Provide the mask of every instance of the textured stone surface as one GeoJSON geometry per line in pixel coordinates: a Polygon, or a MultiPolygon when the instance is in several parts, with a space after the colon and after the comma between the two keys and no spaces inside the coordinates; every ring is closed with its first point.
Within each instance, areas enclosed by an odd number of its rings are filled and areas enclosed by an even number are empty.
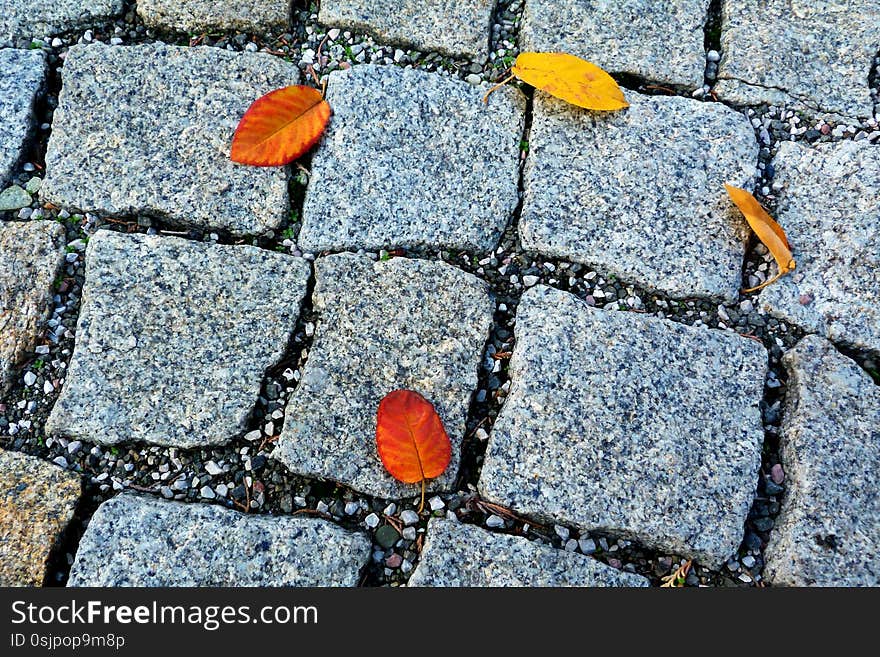
{"type": "Polygon", "coordinates": [[[322,24],[358,31],[370,32],[383,42],[396,43],[429,52],[437,52],[454,56],[459,55],[483,61],[488,57],[490,31],[496,0],[422,0],[418,2],[402,2],[398,0],[322,0],[318,17],[322,24]]]}
{"type": "Polygon", "coordinates": [[[234,586],[353,586],[357,584],[360,569],[369,558],[370,543],[366,535],[347,531],[329,522],[315,518],[249,515],[217,506],[164,501],[151,497],[123,494],[101,505],[93,517],[80,543],[69,581],[69,586],[234,586]]]}
{"type": "Polygon", "coordinates": [[[627,73],[665,84],[694,88],[703,86],[705,65],[704,32],[709,0],[526,0],[520,39],[521,51],[566,52],[586,59],[613,73],[627,73]]]}
{"type": "Polygon", "coordinates": [[[433,519],[428,526],[425,545],[421,553],[418,565],[409,581],[409,586],[458,587],[553,587],[568,586],[587,587],[610,586],[640,587],[648,585],[648,580],[640,576],[614,569],[586,556],[549,547],[519,537],[491,533],[473,525],[460,524],[453,521],[433,519]]]}
{"type": "Polygon", "coordinates": [[[10,49],[0,49],[0,130],[0,189],[13,175],[14,169],[24,154],[27,138],[32,128],[35,103],[45,83],[46,71],[46,60],[42,51],[29,51],[10,49]]]}
{"type": "Polygon", "coordinates": [[[761,291],[760,301],[768,311],[811,332],[820,333],[835,341],[880,352],[880,148],[869,143],[845,141],[839,144],[822,144],[808,148],[790,142],[781,145],[774,161],[776,172],[774,182],[781,185],[776,217],[787,233],[797,264],[797,270],[761,291]]]}
{"type": "Polygon", "coordinates": [[[812,0],[722,0],[721,60],[715,91],[726,101],[743,104],[777,104],[846,117],[865,119],[871,117],[874,111],[868,80],[874,57],[880,49],[880,4],[875,0],[861,0],[816,2],[812,0]]]}
{"type": "Polygon", "coordinates": [[[349,253],[317,259],[314,307],[321,315],[314,342],[299,384],[288,403],[283,432],[273,455],[298,474],[334,480],[366,493],[391,499],[418,494],[418,486],[401,484],[392,478],[382,466],[375,447],[376,414],[381,397],[397,388],[416,390],[435,405],[452,443],[452,461],[444,474],[427,485],[432,490],[447,490],[456,477],[469,400],[475,388],[480,357],[488,336],[494,307],[485,284],[472,275],[442,263],[397,258],[379,263],[349,253]]]}
{"type": "Polygon", "coordinates": [[[15,38],[41,37],[95,24],[121,13],[123,6],[123,0],[0,0],[0,48],[15,38]]]}
{"type": "Polygon", "coordinates": [[[226,229],[234,233],[261,233],[278,226],[288,213],[288,169],[248,167],[229,161],[231,139],[240,118],[254,100],[273,89],[298,82],[299,76],[296,67],[276,57],[255,53],[235,53],[211,47],[186,48],[156,44],[114,48],[97,44],[71,47],[62,70],[63,83],[46,157],[47,175],[40,194],[54,204],[111,215],[145,214],[164,218],[171,223],[226,229]]]}
{"type": "Polygon", "coordinates": [[[0,449],[0,586],[40,586],[44,579],[46,564],[54,544],[61,536],[73,516],[81,491],[80,477],[34,457],[0,449]]]}
{"type": "Polygon", "coordinates": [[[290,17],[290,0],[253,0],[243,3],[238,0],[138,0],[137,12],[147,26],[156,28],[169,29],[185,32],[201,30],[236,30],[254,32],[283,29],[287,27],[290,17]]]}
{"type": "Polygon", "coordinates": [[[519,228],[524,248],[580,262],[629,282],[676,297],[707,296],[733,301],[738,297],[747,228],[727,197],[723,182],[751,189],[759,149],[747,118],[721,105],[674,97],[650,97],[627,91],[630,109],[597,115],[536,92],[533,123],[529,139],[530,151],[524,170],[525,197],[519,228]]]}
{"type": "Polygon", "coordinates": [[[756,484],[763,437],[760,408],[768,355],[759,343],[730,333],[681,325],[657,318],[595,310],[568,293],[538,285],[524,293],[517,315],[516,344],[511,362],[512,390],[493,428],[478,487],[486,498],[522,513],[634,539],[650,547],[696,558],[710,567],[718,567],[738,548],[756,484]]]}
{"type": "Polygon", "coordinates": [[[88,243],[85,282],[75,348],[65,386],[47,422],[47,431],[104,444],[141,441],[164,445],[189,446],[226,443],[242,431],[258,395],[265,370],[281,359],[294,328],[309,276],[309,265],[303,260],[252,247],[211,245],[174,238],[123,234],[99,230],[88,243]]]}
{"type": "Polygon", "coordinates": [[[787,489],[780,514],[766,550],[766,576],[771,583],[798,586],[880,586],[880,445],[880,389],[856,363],[837,352],[829,342],[816,336],[808,336],[784,356],[783,362],[790,375],[780,445],[787,489]]]}
{"type": "Polygon", "coordinates": [[[331,74],[327,96],[335,114],[312,163],[312,174],[303,209],[304,221],[298,242],[311,251],[414,246],[486,251],[494,247],[518,203],[518,165],[525,104],[521,93],[511,88],[494,93],[488,106],[480,101],[485,89],[432,73],[369,65],[331,74]]]}
{"type": "Polygon", "coordinates": [[[53,290],[53,282],[64,257],[64,228],[59,224],[47,221],[23,222],[0,222],[0,396],[6,393],[13,380],[16,367],[35,347],[42,332],[53,290]]]}

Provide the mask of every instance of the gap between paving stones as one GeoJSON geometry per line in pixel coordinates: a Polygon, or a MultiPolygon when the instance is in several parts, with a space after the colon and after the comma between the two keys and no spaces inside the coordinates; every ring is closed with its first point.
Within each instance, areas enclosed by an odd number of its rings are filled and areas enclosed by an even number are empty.
{"type": "MultiPolygon", "coordinates": [[[[499,325],[499,315],[502,313],[499,313],[496,308],[496,314],[493,325],[492,333],[495,335],[496,329],[507,330],[499,325]]],[[[50,79],[53,80],[58,80],[57,69],[57,65],[51,68],[50,79]]],[[[754,259],[757,254],[754,253],[752,248],[750,248],[747,253],[746,260],[747,264],[751,259],[754,259]]],[[[45,138],[40,140],[36,140],[33,142],[34,146],[38,147],[42,145],[44,151],[45,145],[45,138]]],[[[473,411],[473,404],[469,411],[469,415],[468,426],[470,426],[471,420],[472,417],[476,418],[477,414],[473,411]]],[[[481,369],[481,381],[480,385],[482,386],[483,378],[489,378],[490,375],[483,376],[483,372],[481,369]]],[[[264,249],[271,245],[272,240],[267,240],[265,246],[261,245],[264,249]]],[[[311,298],[307,296],[307,302],[311,304],[311,298]]],[[[226,240],[221,237],[221,239],[225,244],[226,240]]],[[[530,112],[527,116],[527,121],[530,117],[530,112]]],[[[549,261],[549,259],[543,258],[544,261],[549,261]]],[[[742,108],[735,108],[741,111],[742,111],[742,108]]],[[[229,243],[233,243],[230,238],[229,243]]],[[[761,258],[756,258],[759,260],[764,260],[761,258]]],[[[498,12],[501,8],[499,5],[498,12]]],[[[51,90],[49,96],[51,98],[51,90]]],[[[457,265],[459,263],[452,263],[457,265]]],[[[303,316],[301,314],[301,321],[303,316]]],[[[641,295],[645,296],[642,292],[641,295]]],[[[755,132],[758,132],[757,128],[755,132]]],[[[265,387],[265,381],[264,383],[264,389],[265,387]]],[[[650,89],[648,92],[651,93],[650,89]]],[[[276,248],[278,248],[277,245],[276,243],[276,248]]],[[[533,255],[532,253],[528,255],[533,255]]],[[[495,289],[493,285],[493,290],[495,289]]],[[[876,71],[875,76],[876,78],[876,71]]],[[[515,222],[514,227],[515,229],[515,222]]]]}

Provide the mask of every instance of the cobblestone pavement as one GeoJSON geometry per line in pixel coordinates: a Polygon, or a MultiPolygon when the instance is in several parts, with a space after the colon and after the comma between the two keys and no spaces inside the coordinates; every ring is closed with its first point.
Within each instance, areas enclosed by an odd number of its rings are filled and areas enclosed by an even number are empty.
{"type": "Polygon", "coordinates": [[[654,586],[690,559],[687,586],[880,585],[880,137],[880,8],[875,2],[570,0],[353,0],[232,2],[196,0],[0,0],[0,583],[6,585],[654,586]],[[239,116],[259,94],[295,82],[326,87],[335,114],[319,147],[289,168],[259,169],[233,165],[227,155],[239,116]],[[381,396],[400,386],[415,389],[435,402],[455,447],[451,469],[430,484],[426,510],[417,514],[419,487],[397,483],[383,471],[374,447],[374,416],[381,396]],[[567,51],[592,60],[619,77],[632,107],[602,116],[567,106],[523,85],[511,85],[482,104],[484,91],[527,49],[567,51]],[[722,182],[750,188],[787,230],[799,267],[759,293],[741,293],[774,275],[776,265],[727,200],[722,182]]]}

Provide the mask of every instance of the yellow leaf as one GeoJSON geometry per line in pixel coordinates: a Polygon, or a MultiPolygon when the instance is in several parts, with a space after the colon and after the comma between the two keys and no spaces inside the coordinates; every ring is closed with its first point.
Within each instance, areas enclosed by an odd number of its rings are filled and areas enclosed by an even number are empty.
{"type": "Polygon", "coordinates": [[[782,276],[795,270],[796,266],[788,240],[781,226],[767,213],[750,192],[724,183],[730,197],[745,217],[752,229],[774,257],[778,266],[778,272],[776,276],[756,287],[743,291],[752,292],[767,286],[782,276]]]}
{"type": "Polygon", "coordinates": [[[612,77],[600,67],[575,56],[563,53],[543,53],[525,52],[518,56],[511,70],[517,78],[549,94],[585,109],[610,111],[625,108],[629,106],[621,89],[612,77]]]}

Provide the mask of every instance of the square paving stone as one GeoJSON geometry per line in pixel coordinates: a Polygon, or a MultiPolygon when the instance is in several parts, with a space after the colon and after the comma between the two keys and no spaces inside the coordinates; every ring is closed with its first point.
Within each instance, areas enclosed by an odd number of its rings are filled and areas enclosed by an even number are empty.
{"type": "Polygon", "coordinates": [[[828,114],[838,118],[868,119],[875,113],[868,80],[874,58],[880,50],[880,4],[875,0],[860,0],[816,2],[812,0],[722,0],[721,58],[715,91],[725,101],[746,105],[773,104],[828,114]]]}
{"type": "Polygon", "coordinates": [[[748,118],[722,105],[674,97],[650,97],[627,91],[630,108],[615,113],[590,113],[536,91],[528,157],[524,169],[524,203],[519,229],[523,247],[548,255],[583,263],[603,273],[675,297],[712,297],[731,302],[738,298],[748,228],[731,203],[722,184],[726,182],[751,190],[759,149],[748,118]]]}
{"type": "Polygon", "coordinates": [[[28,137],[33,127],[35,105],[44,87],[47,67],[45,56],[42,51],[30,51],[10,49],[0,49],[0,128],[0,189],[11,179],[19,162],[25,154],[28,137]]]}
{"type": "Polygon", "coordinates": [[[75,512],[81,492],[81,482],[78,476],[37,458],[10,451],[0,450],[0,586],[41,586],[44,580],[47,562],[55,545],[61,538],[75,512]]]}
{"type": "Polygon", "coordinates": [[[643,587],[649,585],[648,579],[615,569],[586,556],[553,548],[519,537],[488,532],[478,527],[447,520],[432,519],[427,528],[425,545],[420,555],[419,562],[408,583],[410,587],[606,587],[643,587]]]}
{"type": "Polygon", "coordinates": [[[526,0],[520,36],[521,51],[565,52],[587,59],[610,72],[636,75],[651,81],[691,88],[703,87],[706,62],[704,43],[704,30],[710,0],[526,0]]]}
{"type": "Polygon", "coordinates": [[[880,387],[853,361],[837,352],[829,342],[816,336],[808,336],[783,357],[789,380],[780,443],[786,490],[781,510],[766,550],[765,576],[771,583],[794,586],[880,586],[880,400],[880,387]]]}
{"type": "Polygon", "coordinates": [[[640,314],[594,310],[571,294],[540,285],[525,292],[516,315],[516,344],[510,366],[512,389],[492,430],[478,486],[486,499],[549,522],[559,522],[635,540],[650,548],[694,558],[711,567],[719,567],[738,548],[755,490],[763,440],[760,404],[767,367],[767,353],[759,343],[728,332],[691,327],[640,314]]]}
{"type": "Polygon", "coordinates": [[[456,478],[470,397],[476,388],[479,363],[488,336],[494,310],[486,283],[445,263],[397,258],[382,263],[348,253],[317,259],[314,306],[320,317],[313,344],[299,384],[288,403],[283,431],[274,454],[294,473],[336,481],[365,493],[385,498],[399,498],[419,495],[419,486],[399,483],[383,467],[376,449],[376,415],[381,398],[395,389],[413,389],[434,404],[452,443],[452,461],[442,476],[428,482],[429,490],[448,490],[456,478]]]}
{"type": "Polygon", "coordinates": [[[319,22],[328,26],[370,33],[383,42],[402,45],[423,51],[470,58],[483,62],[489,57],[489,40],[493,14],[497,0],[422,0],[418,2],[403,0],[322,0],[318,17],[319,22]]]}
{"type": "Polygon", "coordinates": [[[207,587],[356,586],[360,569],[370,557],[370,542],[365,534],[349,531],[324,520],[289,516],[249,515],[215,505],[170,502],[141,495],[123,494],[103,503],[94,514],[80,543],[67,585],[74,587],[122,586],[157,587],[207,587]]]}
{"type": "Polygon", "coordinates": [[[185,32],[204,30],[235,30],[249,32],[264,32],[274,30],[286,30],[290,19],[290,0],[253,0],[243,3],[238,0],[137,0],[137,13],[148,27],[185,32]]]}
{"type": "Polygon", "coordinates": [[[17,367],[23,359],[32,353],[45,329],[45,325],[53,292],[53,283],[63,261],[65,241],[63,228],[60,224],[49,221],[33,221],[29,222],[0,222],[0,397],[5,394],[13,382],[17,367]]]}
{"type": "Polygon", "coordinates": [[[15,39],[46,36],[97,24],[113,17],[121,13],[124,5],[123,0],[0,0],[0,47],[15,39]]]}
{"type": "Polygon", "coordinates": [[[91,238],[86,253],[86,270],[81,311],[76,331],[76,344],[65,385],[46,424],[47,432],[104,444],[141,441],[152,444],[189,447],[226,443],[246,428],[246,422],[259,394],[265,370],[280,361],[295,326],[311,269],[306,261],[254,247],[213,245],[173,238],[99,231],[91,238]]]}
{"type": "Polygon", "coordinates": [[[380,66],[366,65],[329,75],[327,98],[335,113],[313,160],[311,180],[305,197],[300,245],[309,251],[417,247],[485,251],[493,249],[518,203],[519,151],[523,128],[525,101],[520,91],[508,87],[494,93],[488,106],[481,101],[486,89],[434,73],[380,66]]]}
{"type": "Polygon", "coordinates": [[[774,161],[776,172],[774,182],[781,185],[776,217],[785,230],[797,264],[796,270],[761,291],[760,301],[766,310],[808,331],[821,334],[836,342],[880,352],[880,148],[867,142],[846,141],[838,144],[823,144],[807,147],[788,142],[781,144],[774,161]]]}
{"type": "Polygon", "coordinates": [[[227,230],[236,234],[259,234],[278,227],[288,214],[288,169],[284,167],[263,168],[240,165],[229,160],[230,141],[240,118],[255,99],[274,89],[299,82],[297,68],[277,57],[258,53],[236,53],[210,47],[189,48],[156,44],[114,48],[98,44],[71,47],[62,70],[63,83],[46,157],[47,174],[40,192],[44,199],[58,205],[108,215],[146,215],[159,217],[173,224],[227,230]]]}

